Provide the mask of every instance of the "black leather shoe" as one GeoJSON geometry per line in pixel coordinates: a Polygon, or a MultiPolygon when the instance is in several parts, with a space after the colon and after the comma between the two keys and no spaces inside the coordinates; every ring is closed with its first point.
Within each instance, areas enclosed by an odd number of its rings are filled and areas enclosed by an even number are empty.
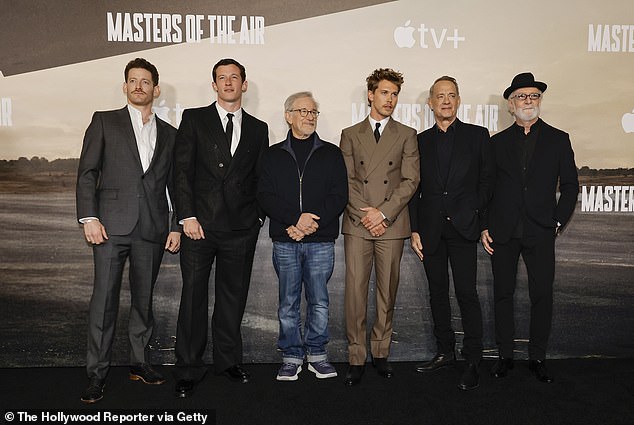
{"type": "Polygon", "coordinates": [[[179,398],[185,398],[190,397],[192,393],[194,388],[194,380],[182,379],[177,381],[175,388],[175,396],[179,398]]]}
{"type": "Polygon", "coordinates": [[[553,383],[554,379],[547,369],[545,363],[545,361],[541,360],[529,360],[529,370],[534,373],[538,380],[545,383],[553,383]]]}
{"type": "Polygon", "coordinates": [[[392,378],[394,374],[392,367],[386,358],[373,358],[373,366],[377,369],[377,373],[381,376],[385,378],[392,378]]]}
{"type": "Polygon", "coordinates": [[[103,398],[103,389],[105,385],[105,381],[96,377],[90,377],[88,385],[84,391],[81,396],[81,401],[85,403],[90,404],[95,403],[103,398]]]}
{"type": "Polygon", "coordinates": [[[456,360],[455,353],[448,354],[438,353],[434,358],[427,362],[420,364],[416,365],[416,371],[421,373],[434,371],[441,368],[452,365],[454,364],[456,360]]]}
{"type": "Polygon", "coordinates": [[[490,372],[491,376],[498,378],[502,378],[506,376],[509,370],[512,370],[514,367],[514,362],[512,358],[499,357],[490,372]]]}
{"type": "Polygon", "coordinates": [[[138,364],[130,367],[129,376],[130,380],[139,380],[146,384],[155,385],[159,385],[164,384],[165,380],[161,374],[157,372],[148,364],[142,363],[144,364],[138,364]]]}
{"type": "Polygon", "coordinates": [[[479,378],[478,365],[473,363],[468,363],[462,375],[458,384],[458,388],[462,390],[471,390],[477,388],[479,385],[479,378]]]}
{"type": "Polygon", "coordinates": [[[347,386],[352,386],[357,385],[361,382],[361,378],[364,372],[364,366],[358,365],[350,365],[345,377],[344,384],[347,386]]]}
{"type": "Polygon", "coordinates": [[[239,365],[234,365],[225,370],[223,374],[233,381],[245,384],[250,381],[250,374],[244,369],[239,365]]]}

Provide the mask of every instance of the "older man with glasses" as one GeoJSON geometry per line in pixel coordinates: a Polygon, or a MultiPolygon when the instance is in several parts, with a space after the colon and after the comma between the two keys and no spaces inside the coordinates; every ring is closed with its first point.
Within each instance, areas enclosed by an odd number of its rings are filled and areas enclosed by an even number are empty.
{"type": "Polygon", "coordinates": [[[511,84],[504,92],[504,98],[508,100],[509,111],[515,118],[515,124],[492,137],[495,158],[496,176],[494,193],[486,214],[481,239],[483,246],[492,257],[494,288],[496,341],[499,348],[499,358],[491,372],[494,377],[502,378],[514,367],[514,296],[519,255],[523,258],[527,270],[530,301],[530,333],[528,350],[529,368],[541,382],[550,383],[553,379],[545,364],[546,350],[552,322],[553,287],[555,268],[555,239],[569,220],[575,208],[579,189],[574,154],[568,134],[547,124],[539,117],[541,102],[547,85],[534,79],[533,74],[527,72],[515,76],[511,84]],[[556,195],[558,182],[560,195],[558,199],[556,195]]]}
{"type": "Polygon", "coordinates": [[[285,140],[270,147],[264,154],[257,196],[260,205],[270,218],[269,232],[273,242],[273,264],[279,279],[279,333],[278,346],[282,353],[282,364],[276,377],[277,381],[296,381],[306,356],[308,369],[321,379],[337,377],[336,369],[328,362],[326,347],[328,340],[329,299],[327,285],[334,269],[334,242],[339,234],[339,218],[348,201],[347,173],[342,154],[337,146],[320,139],[315,131],[319,114],[317,103],[310,92],[299,92],[288,97],[285,103],[285,118],[290,128],[285,140]],[[302,287],[307,301],[306,316],[303,329],[301,322],[301,303],[302,287]]]}

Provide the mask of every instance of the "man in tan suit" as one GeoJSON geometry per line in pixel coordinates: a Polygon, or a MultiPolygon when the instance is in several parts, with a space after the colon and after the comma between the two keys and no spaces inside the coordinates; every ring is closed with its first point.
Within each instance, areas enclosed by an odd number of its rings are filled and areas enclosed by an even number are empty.
{"type": "Polygon", "coordinates": [[[376,284],[376,316],[373,326],[370,341],[373,363],[380,375],[391,379],[393,371],[387,360],[391,342],[393,313],[399,278],[400,264],[404,241],[410,234],[410,223],[407,205],[419,183],[419,157],[415,130],[399,123],[390,118],[396,106],[403,79],[402,74],[391,69],[377,69],[366,79],[370,112],[369,117],[357,124],[342,131],[340,145],[347,168],[349,192],[349,201],[344,213],[342,231],[344,238],[346,269],[345,312],[350,366],[344,382],[348,386],[357,385],[361,380],[367,355],[366,342],[366,318],[369,280],[373,261],[375,262],[376,284]]]}

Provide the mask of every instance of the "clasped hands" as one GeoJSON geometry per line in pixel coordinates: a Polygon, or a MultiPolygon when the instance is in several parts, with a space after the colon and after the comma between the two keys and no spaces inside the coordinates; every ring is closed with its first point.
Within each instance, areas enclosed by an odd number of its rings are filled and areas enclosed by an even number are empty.
{"type": "Polygon", "coordinates": [[[382,236],[385,232],[388,226],[385,222],[385,218],[381,211],[376,208],[372,207],[365,207],[359,209],[367,213],[361,220],[362,225],[368,230],[373,237],[378,237],[382,236]]]}
{"type": "Polygon", "coordinates": [[[289,226],[286,230],[290,238],[298,242],[301,241],[304,237],[314,233],[319,227],[317,220],[321,218],[315,214],[309,213],[302,213],[296,224],[289,226]]]}

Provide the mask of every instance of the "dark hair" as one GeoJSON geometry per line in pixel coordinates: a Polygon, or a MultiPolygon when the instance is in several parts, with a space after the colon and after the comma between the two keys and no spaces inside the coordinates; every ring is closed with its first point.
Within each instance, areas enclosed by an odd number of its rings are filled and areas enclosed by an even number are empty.
{"type": "Polygon", "coordinates": [[[238,67],[240,71],[241,79],[242,77],[242,82],[246,82],[246,71],[244,66],[234,59],[230,58],[222,59],[215,64],[212,70],[212,78],[215,83],[216,79],[216,72],[217,68],[221,66],[234,65],[238,67]]]}
{"type": "Polygon", "coordinates": [[[456,89],[456,95],[459,96],[459,88],[456,79],[450,76],[445,75],[441,77],[440,77],[434,81],[434,82],[430,88],[429,92],[429,96],[430,98],[433,94],[433,89],[436,83],[440,82],[441,81],[447,81],[453,83],[456,89]]]}
{"type": "Polygon", "coordinates": [[[130,69],[137,68],[145,69],[151,73],[154,86],[157,86],[159,83],[159,74],[157,68],[147,60],[142,58],[136,58],[129,62],[126,66],[124,72],[124,76],[126,83],[128,79],[128,74],[130,69]]]}
{"type": "Polygon", "coordinates": [[[401,86],[404,82],[404,79],[402,73],[395,71],[390,68],[381,68],[373,71],[366,79],[367,84],[367,88],[369,92],[374,92],[377,88],[380,81],[385,80],[394,83],[398,87],[398,91],[400,92],[401,86]]]}

